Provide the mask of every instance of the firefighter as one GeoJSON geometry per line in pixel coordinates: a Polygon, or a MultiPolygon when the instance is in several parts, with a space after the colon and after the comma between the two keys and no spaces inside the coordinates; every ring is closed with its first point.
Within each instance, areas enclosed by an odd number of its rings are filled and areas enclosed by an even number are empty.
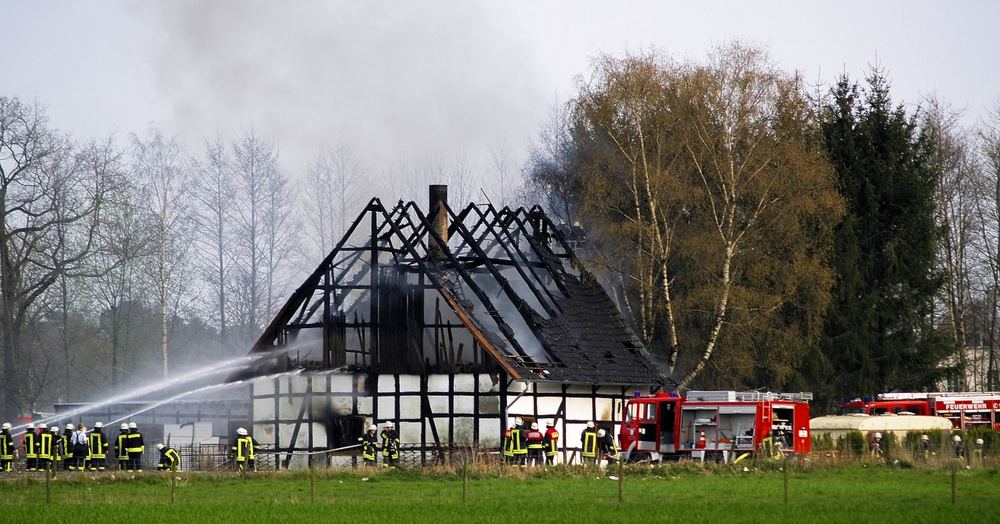
{"type": "Polygon", "coordinates": [[[89,461],[89,469],[92,471],[104,471],[106,468],[106,461],[109,445],[103,433],[103,422],[95,422],[93,431],[89,434],[89,445],[88,449],[89,461]]]}
{"type": "Polygon", "coordinates": [[[378,439],[376,434],[377,426],[373,424],[369,426],[369,427],[367,432],[358,439],[361,444],[362,457],[365,465],[373,467],[376,466],[376,457],[378,445],[378,439]]]}
{"type": "Polygon", "coordinates": [[[526,429],[521,418],[517,417],[515,420],[515,425],[511,435],[512,450],[514,463],[523,466],[525,465],[528,452],[526,441],[526,429]]]}
{"type": "Polygon", "coordinates": [[[54,424],[50,429],[53,444],[52,445],[53,449],[52,464],[51,469],[52,467],[53,472],[57,469],[59,464],[66,456],[66,449],[62,437],[59,432],[59,428],[57,424],[54,424]]]}
{"type": "Polygon", "coordinates": [[[509,421],[508,426],[504,433],[503,440],[503,452],[504,462],[508,464],[513,464],[514,460],[513,449],[513,442],[512,438],[514,427],[513,421],[509,421]]]}
{"type": "Polygon", "coordinates": [[[922,456],[925,462],[928,460],[930,455],[933,454],[931,448],[929,436],[924,434],[920,436],[921,440],[922,456]]]}
{"type": "Polygon", "coordinates": [[[245,428],[241,427],[237,429],[237,437],[235,443],[232,447],[232,451],[237,468],[242,472],[247,470],[251,471],[255,471],[255,461],[256,453],[260,446],[258,442],[250,436],[245,428]]]}
{"type": "Polygon", "coordinates": [[[72,444],[72,438],[76,428],[72,423],[67,423],[60,438],[61,442],[63,466],[63,470],[70,470],[75,469],[72,444]]]}
{"type": "Polygon", "coordinates": [[[982,461],[984,446],[984,439],[978,437],[975,441],[975,446],[973,451],[973,455],[977,463],[981,463],[982,461]]]}
{"type": "Polygon", "coordinates": [[[546,465],[554,465],[558,450],[559,433],[555,428],[555,420],[550,420],[547,424],[547,430],[546,430],[543,443],[546,457],[546,465]]]}
{"type": "Polygon", "coordinates": [[[14,457],[16,448],[13,437],[10,433],[11,425],[9,422],[4,422],[0,428],[0,471],[7,473],[12,473],[14,457]]]}
{"type": "Polygon", "coordinates": [[[615,464],[618,456],[618,450],[613,436],[604,429],[600,429],[597,434],[598,436],[598,447],[600,456],[602,459],[607,461],[607,465],[611,465],[615,464]]]}
{"type": "Polygon", "coordinates": [[[537,422],[532,422],[525,436],[527,444],[528,456],[527,454],[528,464],[532,466],[542,466],[544,459],[544,442],[545,436],[539,429],[537,422]]]}
{"type": "Polygon", "coordinates": [[[142,471],[143,467],[144,439],[135,421],[128,424],[129,432],[127,439],[127,450],[129,457],[129,462],[128,471],[142,471]]]}
{"type": "Polygon", "coordinates": [[[157,443],[156,448],[160,453],[160,459],[156,470],[163,471],[177,471],[180,467],[180,457],[177,451],[170,447],[168,447],[161,443],[157,443]]]}
{"type": "Polygon", "coordinates": [[[597,432],[594,421],[589,421],[581,435],[582,448],[581,455],[584,463],[595,463],[597,458],[598,444],[598,432],[597,432]]]}
{"type": "Polygon", "coordinates": [[[383,459],[383,467],[397,467],[399,460],[399,436],[395,429],[393,421],[388,421],[380,434],[381,440],[383,459]]]}
{"type": "Polygon", "coordinates": [[[37,435],[35,429],[35,425],[32,423],[27,423],[26,430],[22,438],[22,447],[25,457],[25,469],[30,472],[37,471],[37,435]]]}
{"type": "Polygon", "coordinates": [[[876,432],[873,438],[869,444],[871,457],[880,458],[883,454],[882,446],[881,442],[882,438],[882,434],[880,432],[876,432]]]}
{"type": "Polygon", "coordinates": [[[123,422],[120,426],[120,431],[116,439],[115,451],[118,462],[118,469],[121,471],[129,470],[129,455],[127,449],[129,430],[128,424],[123,422]]]}
{"type": "Polygon", "coordinates": [[[960,460],[966,460],[966,451],[964,446],[962,442],[962,438],[958,435],[953,436],[954,450],[956,458],[960,460]]]}
{"type": "Polygon", "coordinates": [[[43,423],[38,425],[40,432],[37,437],[38,441],[37,448],[37,469],[40,471],[46,471],[52,467],[53,451],[53,438],[51,432],[47,430],[47,425],[43,423]]]}

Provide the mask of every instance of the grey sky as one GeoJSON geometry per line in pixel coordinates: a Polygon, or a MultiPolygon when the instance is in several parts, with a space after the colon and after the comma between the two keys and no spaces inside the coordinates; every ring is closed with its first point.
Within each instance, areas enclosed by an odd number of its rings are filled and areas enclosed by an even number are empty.
{"type": "Polygon", "coordinates": [[[843,70],[857,77],[877,58],[893,81],[895,99],[913,103],[932,91],[958,107],[966,107],[970,124],[1000,95],[999,33],[1000,2],[833,2],[804,6],[799,2],[413,2],[140,1],[108,0],[91,2],[2,0],[4,53],[0,53],[0,94],[36,98],[48,107],[53,124],[81,138],[142,131],[153,121],[197,150],[205,138],[250,126],[277,142],[287,166],[298,171],[319,146],[343,139],[354,143],[373,166],[404,156],[466,154],[480,167],[490,145],[501,139],[521,153],[556,103],[572,96],[574,77],[587,72],[590,58],[602,52],[640,51],[652,45],[678,58],[702,58],[713,46],[735,38],[765,45],[782,68],[801,70],[808,80],[830,81],[843,70]]]}

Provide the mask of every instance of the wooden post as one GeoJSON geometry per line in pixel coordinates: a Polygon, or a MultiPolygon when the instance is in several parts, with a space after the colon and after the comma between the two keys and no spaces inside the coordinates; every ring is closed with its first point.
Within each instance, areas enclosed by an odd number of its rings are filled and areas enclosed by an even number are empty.
{"type": "Polygon", "coordinates": [[[315,504],[316,492],[316,482],[315,469],[314,465],[310,462],[310,501],[315,504]]]}
{"type": "Polygon", "coordinates": [[[957,477],[958,465],[957,460],[955,464],[951,469],[951,502],[953,505],[957,504],[957,477]]]}
{"type": "Polygon", "coordinates": [[[618,503],[624,503],[624,474],[623,461],[619,458],[618,465],[618,503]]]}
{"type": "Polygon", "coordinates": [[[784,491],[784,503],[787,504],[789,500],[789,483],[788,460],[786,455],[782,462],[783,477],[784,491]]]}
{"type": "Polygon", "coordinates": [[[468,496],[468,467],[467,458],[463,456],[462,469],[463,491],[462,499],[464,504],[467,500],[468,496]]]}
{"type": "Polygon", "coordinates": [[[51,499],[50,480],[52,475],[52,471],[51,467],[46,467],[45,477],[46,499],[46,504],[51,503],[51,499]]]}
{"type": "Polygon", "coordinates": [[[169,473],[171,477],[171,504],[174,504],[176,500],[176,490],[177,470],[175,466],[171,466],[169,473]]]}

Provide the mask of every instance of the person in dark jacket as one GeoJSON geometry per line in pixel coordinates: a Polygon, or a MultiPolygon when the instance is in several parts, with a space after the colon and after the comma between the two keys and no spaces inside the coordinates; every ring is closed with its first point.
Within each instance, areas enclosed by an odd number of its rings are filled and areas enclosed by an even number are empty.
{"type": "Polygon", "coordinates": [[[358,439],[361,444],[362,457],[366,466],[376,467],[376,458],[378,445],[377,426],[373,424],[369,426],[369,427],[367,432],[358,439]]]}
{"type": "Polygon", "coordinates": [[[103,433],[103,422],[96,422],[89,436],[88,447],[88,466],[91,471],[104,471],[106,468],[106,459],[109,448],[109,444],[103,433]]]}
{"type": "Polygon", "coordinates": [[[76,427],[71,423],[67,423],[61,436],[63,470],[70,470],[75,469],[75,459],[73,451],[72,440],[76,427]]]}
{"type": "Polygon", "coordinates": [[[555,420],[550,420],[547,424],[547,429],[544,438],[544,447],[547,465],[554,465],[558,450],[559,432],[555,429],[555,420]]]}
{"type": "Polygon", "coordinates": [[[120,426],[120,431],[116,438],[115,451],[116,457],[118,461],[118,467],[120,471],[124,471],[129,470],[130,460],[128,452],[128,446],[129,428],[127,423],[122,423],[120,426]]]}
{"type": "Polygon", "coordinates": [[[12,427],[9,422],[4,422],[0,428],[0,472],[11,473],[13,468],[13,463],[15,456],[16,445],[10,431],[12,427]]]}
{"type": "Polygon", "coordinates": [[[598,432],[598,446],[600,459],[606,460],[608,465],[611,465],[615,464],[618,457],[618,449],[615,443],[614,437],[604,429],[600,429],[598,432]]]}
{"type": "Polygon", "coordinates": [[[581,435],[582,448],[581,455],[583,463],[588,463],[592,464],[597,461],[598,449],[598,432],[595,423],[590,420],[581,435]]]}
{"type": "Polygon", "coordinates": [[[129,422],[129,433],[127,441],[127,449],[129,456],[129,471],[142,471],[143,467],[144,439],[141,432],[135,422],[129,422]]]}
{"type": "Polygon", "coordinates": [[[539,430],[539,426],[537,422],[533,422],[525,435],[528,453],[527,459],[528,465],[535,466],[541,466],[544,462],[544,443],[545,437],[543,433],[539,430]]]}
{"type": "Polygon", "coordinates": [[[28,423],[25,432],[22,436],[22,448],[25,458],[25,469],[30,472],[37,471],[37,435],[35,425],[32,423],[28,423]]]}
{"type": "Polygon", "coordinates": [[[180,466],[180,457],[176,450],[161,443],[157,443],[156,448],[160,453],[160,458],[157,469],[161,471],[169,470],[174,471],[179,470],[180,466]]]}
{"type": "Polygon", "coordinates": [[[392,421],[388,421],[380,434],[381,440],[383,459],[383,467],[397,467],[399,462],[399,449],[400,439],[392,421]]]}

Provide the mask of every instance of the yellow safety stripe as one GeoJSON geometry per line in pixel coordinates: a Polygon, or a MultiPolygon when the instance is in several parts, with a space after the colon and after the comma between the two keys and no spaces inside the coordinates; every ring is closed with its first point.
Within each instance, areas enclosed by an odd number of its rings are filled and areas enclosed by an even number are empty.
{"type": "Polygon", "coordinates": [[[597,432],[585,432],[583,445],[582,456],[587,457],[595,457],[597,449],[597,432]]]}

